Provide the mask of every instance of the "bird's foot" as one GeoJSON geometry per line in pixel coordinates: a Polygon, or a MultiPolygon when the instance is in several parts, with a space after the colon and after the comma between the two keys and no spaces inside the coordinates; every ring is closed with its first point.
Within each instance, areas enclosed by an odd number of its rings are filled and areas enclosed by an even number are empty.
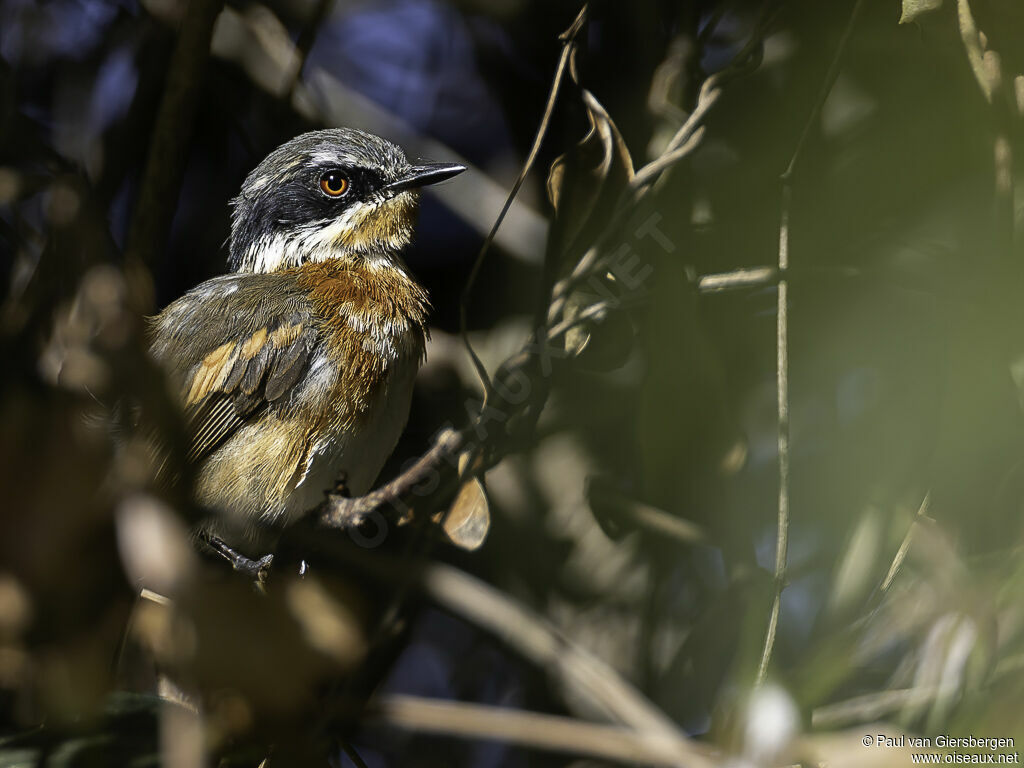
{"type": "Polygon", "coordinates": [[[211,548],[231,564],[233,569],[253,579],[261,585],[266,581],[271,566],[274,560],[274,554],[267,554],[257,560],[253,560],[234,549],[217,536],[208,535],[205,540],[211,548]]]}

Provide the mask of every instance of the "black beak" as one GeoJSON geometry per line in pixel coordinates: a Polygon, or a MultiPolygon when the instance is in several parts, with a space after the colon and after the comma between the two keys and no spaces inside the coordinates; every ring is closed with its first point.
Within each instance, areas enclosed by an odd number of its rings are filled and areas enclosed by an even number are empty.
{"type": "Polygon", "coordinates": [[[459,164],[447,163],[435,163],[425,165],[413,166],[400,178],[385,187],[385,189],[396,194],[403,191],[437,183],[453,177],[466,170],[466,167],[459,164]]]}

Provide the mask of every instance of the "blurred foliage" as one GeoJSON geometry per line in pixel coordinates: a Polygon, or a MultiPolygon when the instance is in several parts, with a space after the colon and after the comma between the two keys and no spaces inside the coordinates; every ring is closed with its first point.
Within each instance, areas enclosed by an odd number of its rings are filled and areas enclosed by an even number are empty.
{"type": "Polygon", "coordinates": [[[592,4],[533,171],[467,302],[469,337],[491,373],[546,321],[549,293],[598,243],[615,261],[570,295],[555,320],[574,321],[601,300],[611,305],[564,337],[551,373],[533,369],[534,398],[547,405],[507,428],[516,451],[463,491],[453,529],[489,506],[491,533],[476,552],[455,550],[426,522],[391,529],[375,549],[300,526],[286,539],[262,590],[193,550],[187,467],[175,489],[157,484],[146,446],[153,433],[180,448],[178,413],[146,352],[142,316],[224,269],[229,199],[265,152],[302,130],[339,121],[401,139],[414,156],[439,149],[472,163],[462,201],[426,196],[410,266],[433,294],[435,328],[407,431],[383,477],[393,477],[445,425],[461,426],[481,409],[481,385],[457,337],[460,295],[480,244],[533,141],[574,5],[516,0],[181,2],[173,0],[0,0],[0,559],[0,765],[203,765],[350,765],[353,748],[368,765],[593,765],[496,741],[417,734],[373,715],[372,698],[400,692],[604,720],[609,715],[485,622],[458,613],[418,578],[442,561],[472,573],[633,683],[678,727],[718,758],[761,764],[907,765],[906,752],[861,747],[863,733],[1012,737],[1024,745],[1019,709],[1024,691],[1024,517],[1024,195],[1024,13],[1010,0],[852,2],[692,0],[592,4]],[[809,131],[792,178],[789,229],[791,500],[788,567],[768,685],[754,685],[772,602],[777,509],[776,273],[731,291],[703,291],[701,277],[778,263],[781,181],[847,30],[838,76],[809,131]],[[635,173],[660,155],[697,105],[706,78],[725,69],[753,35],[752,65],[723,83],[695,148],[628,211],[623,202],[635,173]],[[201,71],[176,92],[189,110],[160,109],[183,59],[201,71]],[[142,199],[157,199],[156,222],[125,253],[142,199]],[[149,162],[160,194],[143,195],[150,147],[178,146],[149,162]],[[199,27],[220,8],[208,51],[199,27]],[[529,224],[549,220],[546,241],[529,224]],[[155,140],[170,124],[175,142],[155,140]]]}

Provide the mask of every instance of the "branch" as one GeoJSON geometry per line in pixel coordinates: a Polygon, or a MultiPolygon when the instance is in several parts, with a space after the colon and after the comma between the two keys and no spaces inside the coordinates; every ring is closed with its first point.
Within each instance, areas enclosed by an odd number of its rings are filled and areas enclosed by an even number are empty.
{"type": "Polygon", "coordinates": [[[407,695],[390,695],[379,698],[371,707],[370,715],[386,725],[407,730],[473,739],[486,739],[538,749],[589,756],[633,764],[638,762],[658,766],[711,766],[711,761],[691,745],[681,742],[657,738],[625,728],[587,723],[575,719],[492,706],[439,700],[407,695]]]}
{"type": "MultiPolygon", "coordinates": [[[[459,453],[471,457],[464,475],[479,475],[506,455],[513,442],[508,425],[525,412],[538,413],[545,403],[548,389],[545,380],[571,357],[560,340],[570,329],[595,326],[611,309],[622,307],[634,297],[598,302],[569,319],[563,317],[565,305],[573,290],[590,279],[604,276],[614,255],[614,234],[665,172],[693,152],[703,139],[702,123],[720,96],[722,83],[757,64],[760,42],[772,14],[764,13],[747,43],[729,66],[706,80],[694,110],[661,156],[639,170],[625,190],[613,216],[568,275],[551,286],[547,310],[539,314],[542,325],[517,354],[502,363],[491,382],[473,351],[469,350],[485,388],[486,399],[483,410],[459,433],[439,435],[430,450],[411,468],[380,489],[356,500],[330,495],[317,515],[319,524],[335,528],[352,528],[374,512],[401,523],[411,519],[410,502],[417,496],[421,505],[438,501],[457,484],[459,453]],[[507,393],[518,393],[526,385],[533,396],[525,398],[508,398],[507,393]],[[424,483],[426,476],[435,482],[424,483]]],[[[523,179],[532,166],[548,124],[566,68],[571,70],[574,41],[585,19],[585,5],[572,25],[562,34],[563,48],[544,113],[530,153],[502,212],[507,211],[523,179]]],[[[500,223],[500,216],[477,258],[474,275],[500,223]]]]}
{"type": "Polygon", "coordinates": [[[930,490],[925,496],[894,558],[880,587],[882,593],[887,592],[905,559],[919,523],[927,519],[928,512],[930,505],[930,490]]]}
{"type": "Polygon", "coordinates": [[[431,448],[412,465],[389,483],[361,497],[350,498],[337,494],[330,494],[317,513],[317,522],[324,527],[347,529],[355,527],[375,511],[387,510],[394,521],[403,523],[408,516],[409,503],[428,482],[438,477],[438,469],[446,465],[457,466],[458,453],[466,443],[466,433],[447,429],[439,434],[431,448]]]}
{"type": "Polygon", "coordinates": [[[697,102],[689,116],[673,137],[663,154],[637,171],[631,182],[631,188],[640,191],[646,189],[665,171],[690,154],[700,142],[703,136],[703,124],[710,110],[720,98],[724,83],[756,67],[760,62],[763,37],[774,16],[774,12],[766,3],[753,31],[745,44],[725,68],[708,77],[702,85],[698,95],[697,102]]]}
{"type": "Polygon", "coordinates": [[[859,696],[843,701],[815,708],[811,716],[812,727],[823,729],[830,729],[857,724],[876,721],[882,717],[904,708],[924,705],[936,698],[939,692],[936,686],[919,686],[914,688],[888,690],[859,696]]]}
{"type": "Polygon", "coordinates": [[[677,758],[683,757],[690,766],[711,766],[707,754],[687,739],[670,719],[608,665],[580,648],[548,622],[483,582],[450,566],[435,564],[428,567],[423,575],[423,590],[440,604],[496,636],[525,657],[550,671],[573,693],[617,722],[633,729],[646,740],[671,747],[677,758]]]}
{"type": "Polygon", "coordinates": [[[763,287],[778,284],[779,274],[777,267],[756,267],[736,270],[731,272],[705,275],[697,279],[697,289],[699,293],[706,294],[715,293],[754,287],[763,287]]]}

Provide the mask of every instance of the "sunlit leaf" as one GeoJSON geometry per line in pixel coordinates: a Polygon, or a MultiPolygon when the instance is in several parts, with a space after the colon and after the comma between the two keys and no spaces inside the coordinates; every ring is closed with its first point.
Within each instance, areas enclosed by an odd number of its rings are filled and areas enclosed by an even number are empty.
{"type": "Polygon", "coordinates": [[[462,549],[472,551],[478,549],[486,539],[490,525],[489,503],[483,486],[479,479],[472,477],[462,485],[443,523],[443,530],[452,543],[462,549]]]}
{"type": "Polygon", "coordinates": [[[914,23],[921,15],[938,9],[942,6],[943,0],[903,0],[902,5],[902,12],[899,20],[899,24],[914,23]]]}

